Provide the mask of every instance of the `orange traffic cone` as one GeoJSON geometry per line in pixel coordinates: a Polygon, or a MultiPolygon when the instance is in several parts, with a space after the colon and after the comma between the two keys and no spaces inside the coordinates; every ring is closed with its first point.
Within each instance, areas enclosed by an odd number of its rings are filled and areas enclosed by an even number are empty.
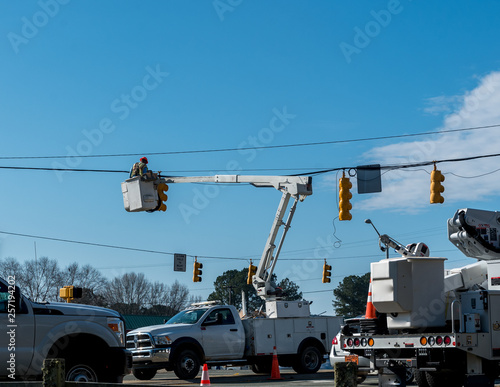
{"type": "Polygon", "coordinates": [[[274,346],[273,349],[272,368],[271,377],[267,380],[281,380],[284,378],[281,378],[279,368],[279,364],[277,354],[276,346],[274,346]]]}
{"type": "Polygon", "coordinates": [[[206,363],[203,366],[201,381],[200,386],[211,386],[210,381],[208,373],[208,367],[206,363]]]}
{"type": "Polygon", "coordinates": [[[376,312],[375,308],[373,304],[372,293],[372,288],[371,279],[370,279],[367,303],[365,315],[365,319],[376,319],[376,312]]]}

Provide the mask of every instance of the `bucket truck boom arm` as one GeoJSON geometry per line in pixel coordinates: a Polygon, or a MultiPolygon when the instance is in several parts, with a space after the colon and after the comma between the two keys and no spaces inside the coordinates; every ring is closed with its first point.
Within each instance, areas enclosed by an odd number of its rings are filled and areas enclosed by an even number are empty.
{"type": "Polygon", "coordinates": [[[252,282],[259,296],[264,300],[273,299],[280,295],[276,290],[276,286],[271,280],[274,269],[282,246],[293,217],[298,201],[303,201],[306,196],[312,195],[312,177],[308,176],[256,176],[234,175],[194,176],[162,176],[158,174],[153,180],[143,180],[139,177],[128,179],[122,184],[122,189],[126,211],[150,211],[155,209],[158,198],[156,190],[157,184],[188,183],[247,183],[257,187],[273,187],[282,192],[282,197],[257,269],[256,273],[253,277],[252,282]],[[282,222],[291,197],[293,200],[286,222],[282,222]],[[284,226],[278,246],[274,245],[278,235],[280,226],[284,226]],[[148,205],[148,201],[152,203],[148,205]]]}

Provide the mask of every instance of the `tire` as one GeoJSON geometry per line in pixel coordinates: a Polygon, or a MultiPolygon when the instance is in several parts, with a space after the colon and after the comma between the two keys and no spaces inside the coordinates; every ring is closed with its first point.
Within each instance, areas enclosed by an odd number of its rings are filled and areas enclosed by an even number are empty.
{"type": "Polygon", "coordinates": [[[96,371],[96,366],[92,365],[85,361],[77,361],[69,364],[66,374],[66,381],[81,382],[97,382],[100,380],[96,371]]]}
{"type": "Polygon", "coordinates": [[[426,373],[423,371],[421,371],[415,370],[414,374],[414,378],[416,383],[418,386],[419,387],[429,387],[429,385],[426,378],[426,373]]]}
{"type": "Polygon", "coordinates": [[[151,380],[156,375],[157,371],[156,369],[149,369],[143,368],[145,369],[133,369],[133,376],[140,380],[151,380]]]}
{"type": "Polygon", "coordinates": [[[426,372],[426,379],[429,387],[444,387],[442,386],[451,387],[459,387],[463,386],[463,382],[464,376],[458,369],[454,371],[444,371],[430,372],[426,372]]]}
{"type": "Polygon", "coordinates": [[[176,359],[174,363],[174,372],[176,376],[180,379],[194,379],[198,375],[200,368],[200,361],[198,355],[193,351],[187,349],[180,352],[176,359]]]}
{"type": "Polygon", "coordinates": [[[316,347],[312,346],[308,346],[303,349],[298,356],[297,360],[293,368],[297,373],[302,374],[312,374],[317,372],[321,366],[322,362],[322,357],[320,351],[316,347]]]}

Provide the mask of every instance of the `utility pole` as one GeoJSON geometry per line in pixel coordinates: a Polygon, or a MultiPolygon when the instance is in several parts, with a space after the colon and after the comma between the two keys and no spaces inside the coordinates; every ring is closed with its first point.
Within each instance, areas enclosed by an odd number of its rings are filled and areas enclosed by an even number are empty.
{"type": "Polygon", "coordinates": [[[229,298],[228,296],[229,300],[229,305],[232,305],[232,290],[236,287],[232,285],[227,285],[229,286],[224,287],[229,290],[229,298]]]}

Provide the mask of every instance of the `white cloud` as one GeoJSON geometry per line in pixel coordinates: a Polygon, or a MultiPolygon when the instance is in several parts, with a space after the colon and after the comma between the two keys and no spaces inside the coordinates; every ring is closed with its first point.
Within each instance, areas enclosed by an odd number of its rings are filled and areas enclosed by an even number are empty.
{"type": "Polygon", "coordinates": [[[458,105],[462,102],[461,100],[461,96],[438,96],[429,98],[424,101],[425,106],[423,109],[424,112],[431,115],[437,115],[446,113],[446,114],[451,112],[456,109],[458,105]]]}
{"type": "MultiPolygon", "coordinates": [[[[441,133],[422,141],[402,142],[375,148],[364,154],[367,163],[379,163],[383,165],[410,164],[427,161],[500,153],[500,127],[495,128],[448,133],[441,133]]],[[[461,101],[452,113],[446,116],[440,130],[458,129],[500,124],[500,72],[492,72],[479,80],[477,87],[459,97],[439,97],[433,101],[437,112],[442,106],[461,101]]],[[[430,172],[433,168],[429,166],[406,170],[397,170],[384,173],[382,177],[383,193],[367,195],[357,202],[357,207],[368,210],[377,209],[389,209],[408,212],[414,212],[429,205],[430,172]]],[[[443,172],[446,178],[444,185],[446,190],[443,196],[447,202],[463,200],[480,200],[496,194],[500,191],[500,173],[474,178],[460,178],[454,175],[473,177],[493,171],[500,167],[499,158],[490,158],[471,161],[438,164],[438,168],[443,172]]]]}

